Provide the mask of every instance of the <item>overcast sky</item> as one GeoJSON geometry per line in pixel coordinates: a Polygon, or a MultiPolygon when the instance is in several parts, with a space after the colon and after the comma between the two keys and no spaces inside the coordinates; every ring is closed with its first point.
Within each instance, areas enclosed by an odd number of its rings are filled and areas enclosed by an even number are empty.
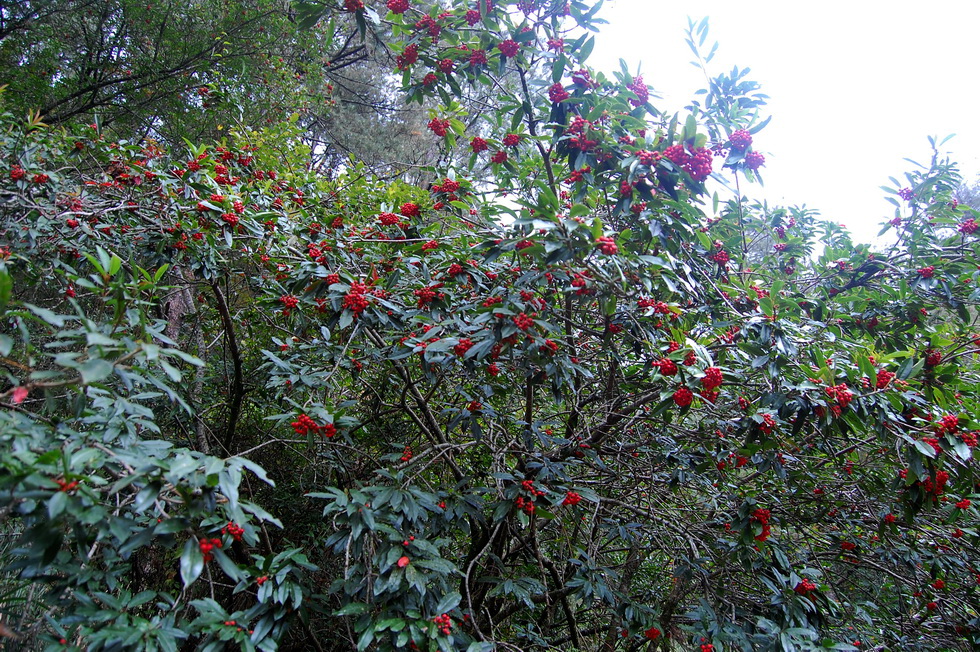
{"type": "Polygon", "coordinates": [[[755,147],[766,155],[764,196],[772,202],[797,204],[819,209],[824,216],[847,225],[859,241],[870,241],[877,234],[879,222],[894,211],[879,188],[912,167],[904,158],[929,163],[928,135],[958,134],[945,145],[970,180],[980,171],[980,83],[975,77],[980,59],[980,3],[943,0],[915,2],[864,0],[828,0],[818,3],[714,0],[694,1],[609,0],[600,15],[610,22],[601,31],[590,64],[607,72],[617,68],[620,57],[665,99],[651,102],[667,110],[679,110],[704,83],[700,73],[688,63],[694,58],[684,41],[687,19],[709,16],[709,41],[720,43],[711,72],[729,71],[734,65],[752,68],[749,78],[759,82],[770,99],[767,109],[774,119],[755,139],[755,147]]]}

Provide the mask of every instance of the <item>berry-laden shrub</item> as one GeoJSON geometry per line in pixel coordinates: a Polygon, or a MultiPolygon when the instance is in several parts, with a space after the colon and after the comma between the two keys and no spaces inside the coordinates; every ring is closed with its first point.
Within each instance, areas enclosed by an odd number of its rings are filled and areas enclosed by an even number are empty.
{"type": "MultiPolygon", "coordinates": [[[[960,226],[975,213],[950,201],[958,170],[939,155],[894,189],[896,246],[880,251],[853,242],[846,230],[806,209],[733,200],[707,203],[713,176],[758,177],[764,162],[763,97],[742,70],[714,77],[692,116],[674,118],[655,111],[643,79],[624,70],[611,75],[587,68],[595,6],[575,0],[567,4],[521,2],[514,13],[485,0],[431,10],[389,2],[390,39],[407,100],[432,103],[431,137],[449,150],[424,188],[372,177],[355,163],[329,180],[310,172],[296,123],[233,132],[224,143],[183,146],[113,141],[95,125],[60,132],[3,116],[0,278],[4,526],[18,543],[3,553],[5,589],[29,609],[22,634],[61,648],[260,649],[635,649],[644,645],[753,649],[966,649],[978,643],[977,580],[976,366],[977,240],[960,226]],[[470,85],[492,87],[500,105],[467,125],[462,100],[470,85]]],[[[375,8],[358,2],[337,4],[335,18],[366,26],[375,8]]],[[[692,44],[706,38],[705,22],[691,25],[692,44]]]]}

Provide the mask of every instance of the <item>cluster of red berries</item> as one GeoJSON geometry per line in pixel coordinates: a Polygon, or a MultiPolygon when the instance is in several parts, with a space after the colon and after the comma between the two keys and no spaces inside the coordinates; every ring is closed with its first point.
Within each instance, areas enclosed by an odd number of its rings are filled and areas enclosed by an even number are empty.
{"type": "MultiPolygon", "coordinates": [[[[599,141],[596,134],[593,130],[593,123],[579,116],[574,116],[571,120],[566,130],[566,134],[569,147],[585,152],[591,151],[598,145],[599,141]]],[[[623,196],[627,196],[631,193],[632,188],[627,181],[623,181],[627,189],[623,196]]]]}
{"type": "Polygon", "coordinates": [[[720,267],[725,268],[730,260],[730,256],[723,248],[709,256],[709,259],[717,263],[720,267]]]}
{"type": "Polygon", "coordinates": [[[675,376],[678,372],[678,367],[673,361],[667,358],[657,361],[652,361],[651,366],[659,369],[660,375],[667,376],[675,376]]]}
{"type": "Polygon", "coordinates": [[[388,8],[392,13],[399,14],[405,13],[409,8],[409,0],[388,0],[387,5],[388,8]]]}
{"type": "Polygon", "coordinates": [[[750,151],[745,156],[744,161],[745,167],[751,170],[756,171],[765,164],[765,158],[763,154],[755,151],[750,151]]]}
{"type": "Polygon", "coordinates": [[[537,489],[534,485],[533,480],[524,480],[521,485],[523,490],[529,493],[533,497],[538,497],[546,495],[546,491],[542,489],[537,489]]]}
{"type": "Polygon", "coordinates": [[[577,493],[573,491],[568,491],[562,503],[563,506],[573,506],[577,504],[581,501],[581,496],[577,493]]]}
{"type": "Polygon", "coordinates": [[[798,583],[794,589],[795,592],[801,595],[806,595],[816,590],[816,586],[810,579],[804,579],[798,583]]]}
{"type": "Polygon", "coordinates": [[[849,541],[841,541],[840,546],[843,551],[849,552],[853,552],[857,548],[857,544],[853,542],[849,541]]]}
{"type": "Polygon", "coordinates": [[[959,428],[959,417],[955,415],[944,415],[940,420],[936,427],[936,431],[937,435],[945,433],[953,434],[957,432],[959,428]]]}
{"type": "Polygon", "coordinates": [[[450,121],[447,119],[432,118],[428,124],[428,128],[435,134],[440,137],[445,137],[450,126],[450,121]]]}
{"type": "Polygon", "coordinates": [[[221,533],[225,535],[230,535],[234,541],[241,541],[245,531],[243,527],[231,521],[221,529],[221,533]]]}
{"type": "Polygon", "coordinates": [[[432,17],[427,15],[415,23],[415,28],[426,32],[431,38],[437,38],[441,32],[441,27],[437,21],[432,17]]]}
{"type": "Polygon", "coordinates": [[[519,509],[530,515],[535,513],[536,507],[532,499],[527,499],[523,497],[519,496],[515,500],[515,506],[519,509]]]}
{"type": "Polygon", "coordinates": [[[416,217],[420,215],[420,208],[417,204],[410,202],[406,202],[401,205],[399,211],[402,216],[411,218],[412,217],[416,217]]]}
{"type": "Polygon", "coordinates": [[[9,175],[11,180],[18,180],[22,179],[26,176],[26,172],[23,168],[16,164],[11,170],[9,175]]]}
{"type": "Polygon", "coordinates": [[[629,99],[629,101],[632,106],[637,107],[641,106],[649,100],[649,90],[641,75],[637,75],[630,84],[626,87],[638,97],[629,99]]]}
{"type": "Polygon", "coordinates": [[[841,409],[846,408],[852,400],[854,396],[845,383],[840,383],[842,384],[825,388],[825,391],[828,397],[836,401],[836,402],[841,409]]]}
{"type": "Polygon", "coordinates": [[[487,150],[489,146],[486,140],[480,137],[474,137],[471,141],[470,145],[471,149],[474,153],[479,153],[487,150]]]}
{"type": "Polygon", "coordinates": [[[974,218],[970,218],[959,225],[958,230],[961,233],[965,235],[971,235],[977,231],[980,227],[977,223],[974,218]]]}
{"type": "Polygon", "coordinates": [[[343,299],[342,308],[351,310],[355,318],[359,317],[369,305],[369,301],[366,296],[368,289],[365,283],[353,282],[348,293],[343,299]]]}
{"type": "Polygon", "coordinates": [[[508,134],[504,137],[502,142],[504,146],[511,147],[517,146],[520,143],[521,137],[519,134],[508,134]]]}
{"type": "Polygon", "coordinates": [[[923,278],[930,278],[934,277],[935,267],[931,265],[926,267],[920,268],[916,270],[919,275],[923,278]]]}
{"type": "Polygon", "coordinates": [[[572,171],[568,178],[567,177],[566,182],[570,184],[580,182],[584,180],[586,174],[592,173],[591,166],[586,165],[582,168],[577,170],[572,171]]]}
{"type": "MultiPolygon", "coordinates": [[[[920,486],[924,492],[939,496],[943,494],[947,483],[950,477],[947,471],[941,470],[936,472],[934,482],[932,478],[928,478],[924,481],[917,481],[913,484],[920,486]]],[[[908,470],[904,469],[898,474],[903,478],[907,477],[908,470]]]]}
{"type": "Polygon", "coordinates": [[[399,216],[393,213],[387,212],[382,212],[379,216],[380,223],[384,226],[391,226],[397,224],[401,221],[399,216]]]}
{"type": "Polygon", "coordinates": [[[523,312],[512,318],[514,323],[520,331],[526,331],[534,326],[534,319],[523,312]]]}
{"type": "Polygon", "coordinates": [[[437,299],[443,299],[446,295],[441,292],[437,292],[436,286],[433,286],[414,290],[413,293],[417,298],[417,307],[420,309],[426,309],[431,303],[437,299]]]}
{"type": "Polygon", "coordinates": [[[698,148],[689,152],[682,143],[668,146],[664,151],[663,156],[669,160],[676,166],[684,170],[696,181],[703,181],[711,175],[713,157],[710,149],[704,148],[698,148]]]}
{"type": "Polygon", "coordinates": [[[569,98],[570,94],[566,91],[561,83],[558,82],[549,87],[548,94],[550,100],[554,103],[559,103],[569,98]]]}
{"type": "Polygon", "coordinates": [[[209,539],[199,539],[199,547],[205,562],[209,562],[213,560],[214,556],[212,551],[216,548],[221,550],[222,546],[222,541],[217,538],[213,538],[209,539]]]}
{"type": "Polygon", "coordinates": [[[778,424],[772,414],[767,413],[762,415],[763,422],[759,425],[761,432],[767,435],[772,434],[778,424]]]}
{"type": "Polygon", "coordinates": [[[564,40],[561,38],[549,38],[546,43],[546,45],[549,51],[560,52],[564,52],[564,40]]]}
{"type": "Polygon", "coordinates": [[[662,154],[657,151],[640,150],[636,154],[638,158],[640,165],[643,165],[652,167],[662,158],[662,154]]]}
{"type": "Polygon", "coordinates": [[[498,44],[497,48],[504,57],[511,58],[515,57],[518,53],[521,45],[512,39],[507,39],[498,44]]]}
{"type": "Polygon", "coordinates": [[[495,164],[502,164],[507,162],[508,156],[507,152],[501,150],[494,153],[491,158],[491,162],[495,164]]]}
{"type": "Polygon", "coordinates": [[[400,456],[400,461],[405,462],[410,461],[413,457],[413,452],[410,446],[406,446],[403,451],[401,458],[400,456]]]}
{"type": "Polygon", "coordinates": [[[450,616],[446,614],[443,614],[432,619],[437,626],[441,634],[448,635],[451,633],[452,623],[450,616]]]}
{"type": "Polygon", "coordinates": [[[407,46],[403,52],[403,53],[396,56],[396,65],[399,70],[405,70],[418,61],[418,45],[413,43],[407,46]]]}
{"type": "Polygon", "coordinates": [[[877,375],[876,388],[880,390],[887,388],[896,375],[894,372],[884,370],[878,372],[877,375]]]}
{"type": "Polygon", "coordinates": [[[59,492],[63,492],[68,493],[76,489],[79,485],[79,481],[68,481],[61,479],[54,479],[55,483],[59,485],[59,492]]]}
{"type": "Polygon", "coordinates": [[[32,176],[32,182],[36,184],[44,184],[48,182],[50,178],[47,174],[39,173],[32,176]]]}
{"type": "Polygon", "coordinates": [[[752,143],[752,136],[748,130],[741,129],[732,133],[729,139],[729,142],[732,149],[738,151],[745,151],[752,143]]]}
{"type": "Polygon", "coordinates": [[[651,627],[644,632],[644,637],[649,640],[656,640],[661,635],[661,631],[656,627],[651,627]]]}
{"type": "Polygon", "coordinates": [[[458,344],[453,347],[454,354],[460,357],[464,356],[468,350],[474,346],[474,342],[468,338],[461,338],[458,344]]]}
{"type": "Polygon", "coordinates": [[[607,236],[601,236],[597,238],[596,244],[600,252],[606,255],[614,255],[618,252],[618,248],[614,238],[607,236]]]}
{"type": "Polygon", "coordinates": [[[312,418],[305,414],[301,414],[296,421],[290,423],[296,434],[301,436],[305,436],[312,432],[314,433],[319,432],[323,436],[327,438],[333,437],[336,433],[336,427],[331,423],[327,423],[321,426],[316,423],[312,418]]]}
{"type": "Polygon", "coordinates": [[[925,364],[928,367],[934,367],[938,365],[942,362],[942,354],[940,351],[933,349],[929,349],[926,351],[925,364]]]}
{"type": "Polygon", "coordinates": [[[282,295],[279,300],[285,307],[283,311],[284,314],[288,315],[290,310],[297,307],[299,303],[298,297],[291,295],[282,295]]]}
{"type": "Polygon", "coordinates": [[[963,499],[955,504],[955,507],[965,510],[971,506],[971,501],[968,499],[963,499]]]}
{"type": "Polygon", "coordinates": [[[896,192],[902,199],[906,201],[911,202],[914,197],[914,194],[911,188],[903,188],[896,192]]]}
{"type": "Polygon", "coordinates": [[[539,347],[539,351],[548,355],[554,355],[559,349],[558,343],[550,339],[546,339],[544,343],[539,347]]]}
{"type": "Polygon", "coordinates": [[[644,297],[641,297],[638,301],[638,308],[643,309],[654,308],[655,314],[671,314],[672,312],[668,304],[665,302],[644,297]]]}
{"type": "Polygon", "coordinates": [[[754,539],[760,542],[765,542],[771,534],[771,528],[770,523],[771,513],[769,509],[757,508],[753,512],[750,518],[751,521],[759,523],[763,530],[754,539]]]}
{"type": "Polygon", "coordinates": [[[693,393],[689,388],[682,386],[675,391],[673,395],[673,402],[680,407],[685,407],[690,406],[693,400],[693,393]]]}
{"type": "Polygon", "coordinates": [[[723,376],[721,370],[717,367],[708,367],[705,371],[704,375],[701,379],[702,384],[706,390],[713,390],[721,386],[723,382],[723,376]]]}

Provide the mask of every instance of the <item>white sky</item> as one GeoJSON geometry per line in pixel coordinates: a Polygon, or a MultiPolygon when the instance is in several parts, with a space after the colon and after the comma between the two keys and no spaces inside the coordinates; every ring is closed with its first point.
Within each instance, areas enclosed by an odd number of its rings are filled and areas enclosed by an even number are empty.
{"type": "MultiPolygon", "coordinates": [[[[764,196],[772,203],[797,204],[819,209],[823,216],[848,225],[858,241],[872,241],[884,216],[892,217],[894,208],[882,199],[889,175],[904,180],[903,172],[913,169],[904,157],[928,164],[930,150],[926,136],[958,134],[945,144],[969,181],[980,171],[980,81],[974,78],[980,62],[980,2],[940,0],[921,1],[835,0],[814,3],[762,0],[698,0],[609,0],[599,14],[610,23],[602,27],[589,65],[608,72],[615,70],[621,57],[635,74],[638,64],[645,80],[664,100],[651,100],[656,107],[673,112],[682,108],[705,83],[698,70],[688,63],[695,58],[684,41],[688,15],[696,21],[708,15],[710,28],[706,48],[717,40],[720,47],[709,67],[712,74],[730,71],[733,66],[752,68],[748,78],[759,82],[770,99],[766,111],[774,117],[768,127],[754,137],[754,147],[766,155],[764,196]]],[[[743,192],[756,197],[761,189],[743,187],[743,192]]]]}

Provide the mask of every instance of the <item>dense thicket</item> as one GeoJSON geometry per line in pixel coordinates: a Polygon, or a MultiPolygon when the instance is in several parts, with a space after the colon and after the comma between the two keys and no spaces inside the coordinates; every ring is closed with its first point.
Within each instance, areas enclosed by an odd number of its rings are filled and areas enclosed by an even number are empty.
{"type": "MultiPolygon", "coordinates": [[[[374,7],[348,0],[338,6],[199,3],[166,8],[120,3],[23,3],[2,14],[0,45],[9,77],[0,138],[0,491],[3,640],[12,649],[608,650],[970,649],[980,642],[976,440],[978,254],[976,211],[956,203],[957,169],[939,153],[894,184],[895,217],[882,226],[887,248],[856,244],[842,227],[802,208],[775,207],[712,189],[749,188],[764,168],[764,97],[742,69],[715,76],[686,116],[665,115],[650,103],[648,86],[626,66],[612,74],[587,67],[600,8],[593,2],[448,3],[422,9],[401,0],[374,7]],[[392,102],[357,141],[370,167],[331,152],[346,121],[309,110],[331,78],[315,61],[288,73],[305,79],[297,97],[283,79],[255,90],[263,53],[350,52],[389,51],[399,100],[382,90],[365,102],[392,102]],[[151,38],[181,40],[168,77],[157,76],[151,38]],[[50,64],[51,78],[8,72],[50,64]],[[141,110],[139,78],[157,84],[141,110]],[[30,54],[23,34],[49,30],[30,54]]],[[[368,67],[348,66],[347,100],[365,99],[381,55],[368,67]]],[[[691,25],[691,46],[700,53],[708,27],[691,25]]]]}

